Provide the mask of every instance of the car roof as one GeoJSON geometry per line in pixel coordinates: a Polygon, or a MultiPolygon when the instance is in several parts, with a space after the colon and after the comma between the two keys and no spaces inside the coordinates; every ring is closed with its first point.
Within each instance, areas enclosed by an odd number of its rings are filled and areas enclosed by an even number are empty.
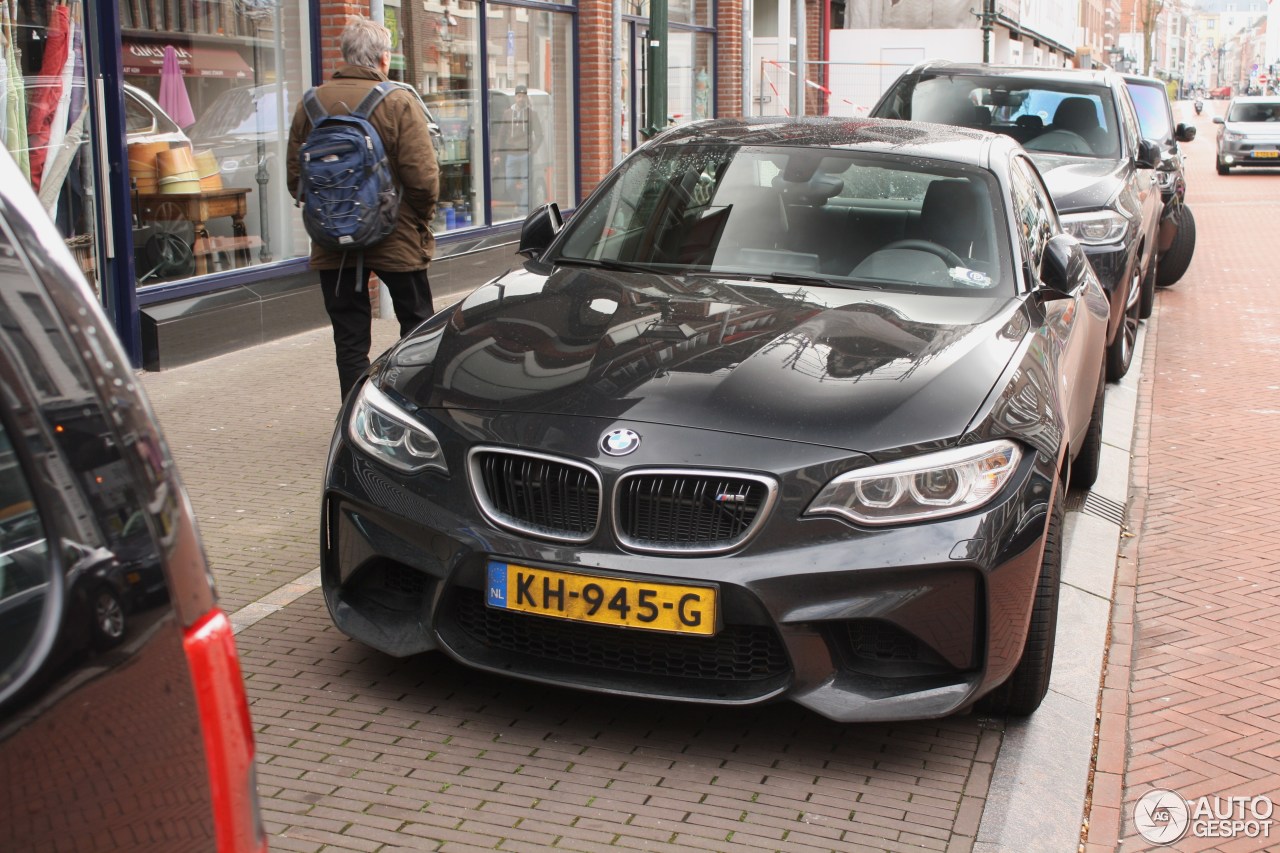
{"type": "Polygon", "coordinates": [[[1057,81],[1078,83],[1083,81],[1103,85],[1113,85],[1119,78],[1115,72],[1103,69],[1049,68],[1031,66],[1011,65],[994,65],[979,63],[961,63],[944,60],[929,60],[915,66],[907,73],[934,72],[948,72],[965,76],[995,76],[1034,80],[1057,81]]]}
{"type": "Polygon", "coordinates": [[[821,147],[845,150],[859,150],[947,160],[963,164],[986,167],[992,149],[1017,148],[1016,143],[1001,135],[974,129],[948,125],[875,118],[825,117],[762,117],[714,119],[686,124],[668,130],[653,140],[654,144],[702,144],[761,145],[791,147],[821,147]]]}
{"type": "Polygon", "coordinates": [[[1276,104],[1280,103],[1280,96],[1239,96],[1232,98],[1231,103],[1257,103],[1276,104]]]}

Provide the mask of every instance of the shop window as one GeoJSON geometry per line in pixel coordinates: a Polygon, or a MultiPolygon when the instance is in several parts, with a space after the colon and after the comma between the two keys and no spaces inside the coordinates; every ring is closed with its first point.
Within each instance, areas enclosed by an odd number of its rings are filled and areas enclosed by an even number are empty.
{"type": "Polygon", "coordinates": [[[570,205],[574,198],[574,129],[572,16],[520,7],[490,6],[488,13],[487,59],[490,130],[491,196],[494,222],[523,219],[533,208],[550,200],[570,205]]]}
{"type": "MultiPolygon", "coordinates": [[[[483,225],[483,188],[487,169],[483,154],[483,118],[480,100],[481,83],[478,3],[428,0],[423,5],[412,3],[395,10],[400,18],[400,28],[404,33],[402,48],[404,71],[402,80],[419,88],[441,133],[437,154],[440,170],[440,193],[436,219],[432,227],[435,234],[483,225]]],[[[392,14],[394,7],[387,5],[387,14],[392,14]]]]}
{"type": "Polygon", "coordinates": [[[266,264],[306,256],[310,247],[285,182],[288,127],[309,76],[311,60],[306,18],[308,3],[270,3],[263,0],[121,0],[122,46],[127,99],[128,157],[131,182],[137,284],[141,288],[226,270],[266,264]]]}

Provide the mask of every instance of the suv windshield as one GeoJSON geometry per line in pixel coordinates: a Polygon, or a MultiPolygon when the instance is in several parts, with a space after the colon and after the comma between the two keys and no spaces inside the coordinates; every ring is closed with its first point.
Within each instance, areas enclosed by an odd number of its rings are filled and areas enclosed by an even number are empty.
{"type": "Polygon", "coordinates": [[[1016,139],[1029,150],[1115,159],[1120,155],[1120,139],[1113,95],[1106,86],[1091,86],[994,76],[936,74],[902,78],[891,96],[875,114],[879,117],[957,125],[1003,133],[1016,139]]]}
{"type": "Polygon", "coordinates": [[[995,178],[984,170],[928,160],[825,149],[706,144],[662,146],[641,150],[625,162],[609,185],[573,218],[553,262],[623,266],[673,274],[704,273],[728,277],[819,280],[838,286],[945,288],[958,293],[1012,292],[1007,235],[995,178]]]}

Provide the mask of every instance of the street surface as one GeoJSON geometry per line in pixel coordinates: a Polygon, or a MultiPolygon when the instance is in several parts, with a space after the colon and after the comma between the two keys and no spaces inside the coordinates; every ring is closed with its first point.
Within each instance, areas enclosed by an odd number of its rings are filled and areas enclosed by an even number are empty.
{"type": "MultiPolygon", "coordinates": [[[[395,660],[348,640],[332,626],[315,582],[321,473],[339,402],[329,329],[323,329],[142,378],[190,491],[226,612],[233,614],[257,737],[259,791],[272,849],[306,851],[619,849],[969,851],[978,842],[1007,723],[972,715],[931,722],[841,726],[790,705],[720,709],[617,699],[533,686],[464,669],[438,654],[395,660]]],[[[1280,185],[1280,170],[1217,176],[1213,169],[1214,128],[1207,109],[1189,154],[1189,193],[1200,237],[1187,277],[1161,294],[1147,330],[1140,373],[1132,497],[1118,567],[1091,809],[1082,809],[1087,788],[1059,792],[1068,830],[1087,818],[1089,850],[1143,849],[1130,815],[1135,801],[1156,785],[1184,795],[1280,795],[1280,678],[1276,676],[1280,589],[1268,573],[1280,540],[1272,466],[1280,441],[1280,335],[1276,328],[1277,242],[1269,233],[1280,185]]],[[[1188,838],[1166,849],[1267,849],[1266,840],[1188,838]]],[[[392,344],[396,323],[375,322],[375,350],[392,344]]],[[[435,293],[437,306],[463,295],[435,293]]]]}

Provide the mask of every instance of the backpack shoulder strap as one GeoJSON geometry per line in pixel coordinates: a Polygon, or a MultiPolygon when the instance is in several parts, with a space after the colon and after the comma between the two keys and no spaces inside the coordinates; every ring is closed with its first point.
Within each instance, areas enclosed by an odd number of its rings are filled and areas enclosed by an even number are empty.
{"type": "Polygon", "coordinates": [[[367,120],[374,110],[383,99],[398,87],[395,83],[384,81],[374,86],[351,113],[355,117],[367,120]]]}
{"type": "Polygon", "coordinates": [[[320,102],[316,92],[316,88],[314,87],[305,92],[303,99],[303,104],[312,125],[314,126],[329,115],[320,102]]]}

